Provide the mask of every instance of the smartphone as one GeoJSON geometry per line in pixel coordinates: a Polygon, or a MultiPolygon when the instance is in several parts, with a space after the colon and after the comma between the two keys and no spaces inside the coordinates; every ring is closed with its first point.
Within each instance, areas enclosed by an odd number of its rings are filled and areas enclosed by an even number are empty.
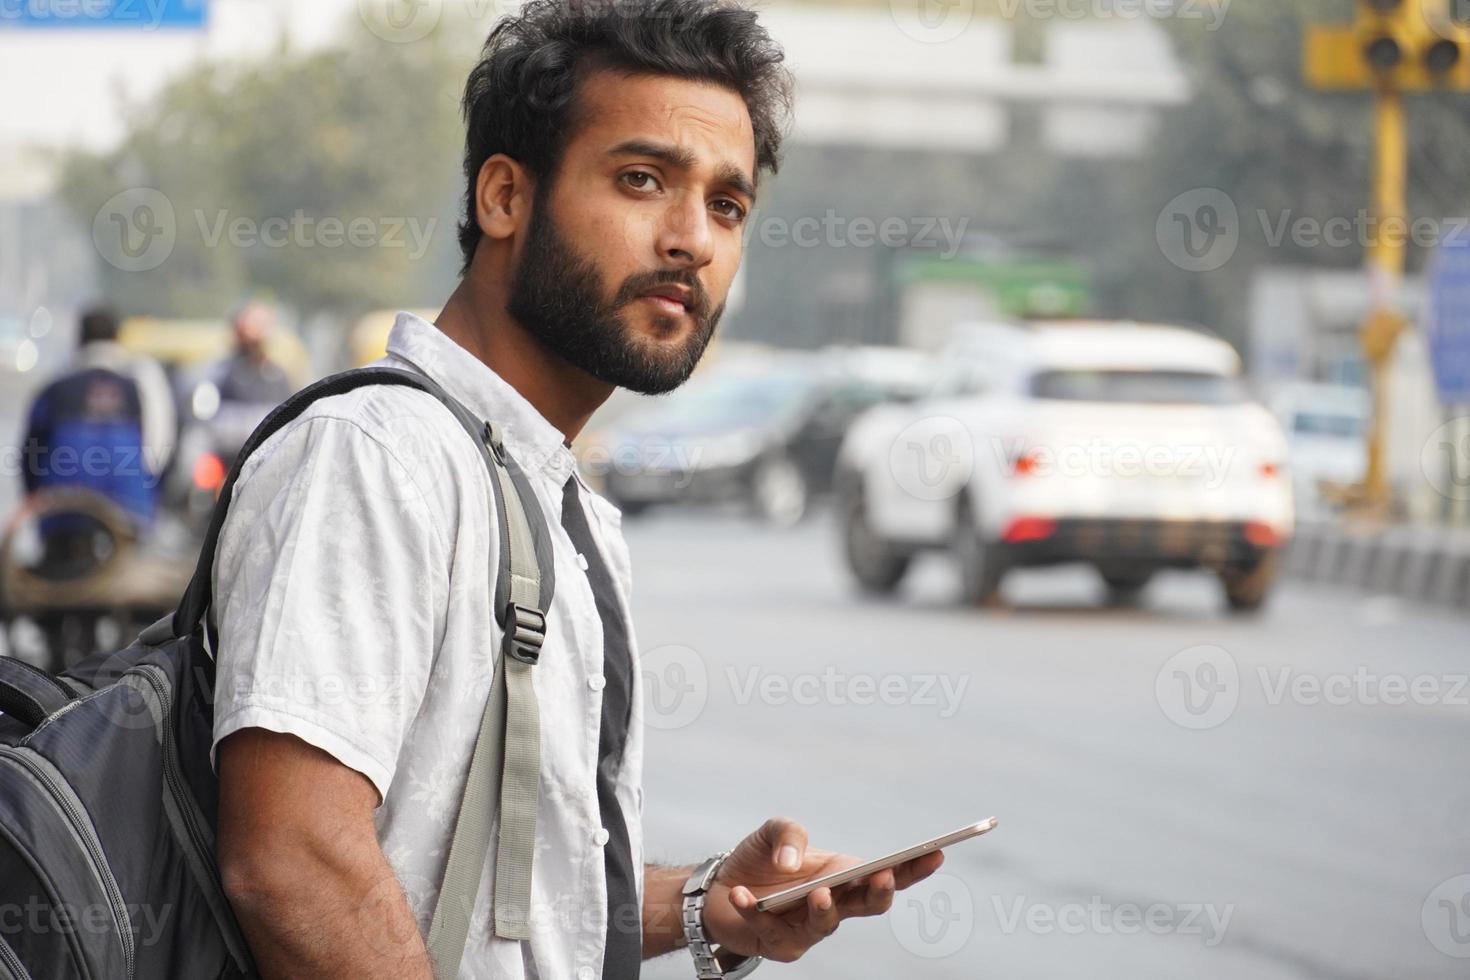
{"type": "Polygon", "coordinates": [[[761,911],[777,911],[799,902],[818,887],[834,887],[864,878],[882,870],[895,867],[925,854],[986,833],[995,828],[998,822],[994,816],[985,820],[854,867],[828,874],[758,899],[755,907],[761,911]]]}

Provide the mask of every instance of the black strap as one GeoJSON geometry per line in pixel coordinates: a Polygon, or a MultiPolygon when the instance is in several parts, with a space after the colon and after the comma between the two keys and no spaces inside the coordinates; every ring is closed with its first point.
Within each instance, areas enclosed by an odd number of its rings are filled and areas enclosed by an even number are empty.
{"type": "MultiPolygon", "coordinates": [[[[212,572],[219,538],[238,475],[249,456],[270,437],[303,414],[314,402],[370,385],[393,385],[413,388],[433,396],[454,414],[479,449],[488,468],[493,464],[483,438],[485,423],[425,375],[397,368],[362,368],[333,375],[306,387],[271,412],[246,441],[220,491],[192,579],[172,619],[173,636],[185,637],[201,625],[212,601],[212,572]]],[[[546,530],[543,514],[521,470],[507,452],[505,462],[523,502],[532,529],[537,556],[542,568],[542,609],[549,609],[554,587],[550,538],[546,530]]],[[[509,582],[509,558],[507,550],[501,547],[499,584],[509,582]]],[[[505,602],[496,601],[496,616],[504,626],[505,602]]],[[[491,477],[498,506],[505,506],[499,499],[498,482],[491,477]]]]}
{"type": "Polygon", "coordinates": [[[21,660],[11,657],[0,657],[0,713],[17,719],[30,728],[34,728],[50,715],[76,699],[76,695],[54,676],[21,660]]]}

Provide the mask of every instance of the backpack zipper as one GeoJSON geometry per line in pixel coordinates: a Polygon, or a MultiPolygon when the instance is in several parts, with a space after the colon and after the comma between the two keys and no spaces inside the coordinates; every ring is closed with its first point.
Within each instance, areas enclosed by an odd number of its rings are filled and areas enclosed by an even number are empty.
{"type": "MultiPolygon", "coordinates": [[[[166,673],[157,665],[143,664],[138,671],[157,695],[162,706],[163,768],[166,786],[176,803],[196,858],[196,864],[202,867],[214,891],[214,897],[209,902],[212,909],[218,904],[228,905],[208,834],[201,828],[202,818],[180,772],[173,730],[173,706],[166,673]]],[[[216,918],[230,955],[239,964],[249,964],[248,954],[241,956],[246,947],[234,921],[220,921],[217,913],[216,918]]]]}
{"type": "Polygon", "coordinates": [[[192,800],[188,798],[187,790],[178,771],[177,749],[172,736],[172,698],[161,669],[151,665],[143,665],[140,672],[159,697],[163,710],[163,733],[164,737],[163,768],[166,784],[179,806],[190,840],[211,878],[211,882],[222,892],[222,885],[213,860],[209,858],[209,844],[206,836],[199,828],[192,800]]]}
{"type": "Polygon", "coordinates": [[[0,938],[0,970],[4,971],[5,975],[13,980],[31,980],[30,975],[14,951],[1,935],[0,938]]]}
{"type": "Polygon", "coordinates": [[[44,787],[51,798],[62,810],[77,835],[84,843],[96,872],[104,887],[124,953],[127,979],[133,980],[135,949],[130,920],[120,889],[108,863],[100,842],[84,813],[80,813],[69,792],[57,783],[53,777],[27,755],[35,750],[0,746],[0,757],[8,758],[31,774],[44,787]]]}

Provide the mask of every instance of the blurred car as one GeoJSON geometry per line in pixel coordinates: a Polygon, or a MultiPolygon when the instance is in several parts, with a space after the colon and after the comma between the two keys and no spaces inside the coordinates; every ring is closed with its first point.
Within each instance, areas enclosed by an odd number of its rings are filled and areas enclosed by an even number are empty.
{"type": "Polygon", "coordinates": [[[816,353],[786,353],[767,360],[744,360],[715,366],[670,395],[625,414],[599,441],[605,460],[584,452],[587,468],[597,471],[607,496],[627,514],[636,514],[656,504],[736,502],[776,525],[790,525],[802,519],[814,500],[830,490],[835,462],[842,439],[853,419],[877,403],[914,396],[923,378],[920,355],[905,350],[883,354],[861,349],[816,353]]]}
{"type": "Polygon", "coordinates": [[[1371,415],[1371,396],[1363,388],[1333,384],[1301,382],[1281,386],[1271,396],[1271,408],[1285,430],[1298,515],[1325,518],[1341,509],[1342,493],[1332,493],[1332,487],[1344,488],[1362,479],[1367,465],[1366,435],[1371,415]]]}
{"type": "Polygon", "coordinates": [[[964,599],[979,604],[995,600],[1004,575],[1013,568],[1075,562],[1095,565],[1115,602],[1133,601],[1159,569],[1204,567],[1218,574],[1231,609],[1246,611],[1262,606],[1274,578],[1278,551],[1292,532],[1294,520],[1283,433],[1269,411],[1249,399],[1239,378],[1240,360],[1228,343],[1184,328],[1107,321],[974,326],[945,353],[942,371],[930,396],[917,404],[879,407],[856,422],[841,449],[837,487],[846,562],[861,586],[880,593],[896,590],[916,553],[933,549],[950,550],[959,561],[964,599]]]}

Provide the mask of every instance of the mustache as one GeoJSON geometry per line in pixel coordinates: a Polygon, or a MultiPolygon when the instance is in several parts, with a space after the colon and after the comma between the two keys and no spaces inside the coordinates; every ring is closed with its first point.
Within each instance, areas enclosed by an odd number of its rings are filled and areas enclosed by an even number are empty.
{"type": "Polygon", "coordinates": [[[693,273],[674,271],[661,271],[634,275],[625,280],[615,300],[614,307],[620,307],[640,297],[653,288],[666,285],[682,285],[690,290],[690,304],[689,311],[698,321],[707,318],[710,310],[710,299],[698,277],[693,273]]]}

